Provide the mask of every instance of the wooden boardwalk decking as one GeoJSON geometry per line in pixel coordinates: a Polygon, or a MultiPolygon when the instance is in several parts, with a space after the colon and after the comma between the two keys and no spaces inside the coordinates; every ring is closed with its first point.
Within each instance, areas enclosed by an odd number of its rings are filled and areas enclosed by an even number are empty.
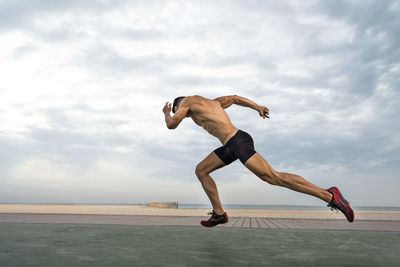
{"type": "MultiPolygon", "coordinates": [[[[156,216],[134,215],[93,215],[71,214],[32,214],[10,213],[0,213],[0,223],[59,223],[82,224],[111,224],[128,225],[179,226],[200,226],[200,220],[205,220],[209,217],[189,216],[156,216]]],[[[249,228],[254,229],[301,229],[336,230],[385,231],[400,232],[400,221],[381,221],[361,220],[349,223],[345,220],[297,219],[282,219],[254,217],[231,217],[229,222],[217,227],[249,228]]]]}

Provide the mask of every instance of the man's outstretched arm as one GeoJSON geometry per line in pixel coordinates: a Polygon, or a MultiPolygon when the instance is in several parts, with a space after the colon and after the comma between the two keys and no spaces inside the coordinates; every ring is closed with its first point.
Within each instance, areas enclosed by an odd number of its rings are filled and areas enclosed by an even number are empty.
{"type": "Polygon", "coordinates": [[[171,103],[167,102],[166,103],[163,109],[163,112],[165,116],[165,121],[168,129],[175,129],[181,122],[185,117],[190,108],[188,101],[184,101],[187,99],[184,99],[180,105],[179,109],[176,112],[172,117],[171,114],[171,103]]]}
{"type": "Polygon", "coordinates": [[[259,115],[265,119],[265,118],[269,118],[269,110],[266,106],[261,106],[250,100],[246,98],[237,95],[233,95],[231,96],[225,96],[219,97],[215,99],[216,101],[220,102],[221,106],[225,109],[229,107],[233,104],[239,105],[244,107],[248,107],[253,109],[259,112],[259,115]]]}

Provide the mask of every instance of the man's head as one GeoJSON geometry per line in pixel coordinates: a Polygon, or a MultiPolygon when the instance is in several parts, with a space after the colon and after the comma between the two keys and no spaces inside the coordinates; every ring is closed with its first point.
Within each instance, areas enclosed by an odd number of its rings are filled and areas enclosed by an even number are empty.
{"type": "Polygon", "coordinates": [[[181,102],[185,97],[186,96],[181,96],[176,98],[175,98],[173,102],[172,112],[175,113],[178,109],[181,102]]]}

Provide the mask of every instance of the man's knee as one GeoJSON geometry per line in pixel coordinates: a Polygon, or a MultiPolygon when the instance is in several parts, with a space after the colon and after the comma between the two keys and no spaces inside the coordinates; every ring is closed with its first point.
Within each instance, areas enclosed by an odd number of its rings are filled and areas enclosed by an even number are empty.
{"type": "Polygon", "coordinates": [[[204,177],[204,175],[207,175],[205,168],[200,164],[199,163],[196,167],[195,172],[196,176],[200,179],[202,177],[204,177]]]}

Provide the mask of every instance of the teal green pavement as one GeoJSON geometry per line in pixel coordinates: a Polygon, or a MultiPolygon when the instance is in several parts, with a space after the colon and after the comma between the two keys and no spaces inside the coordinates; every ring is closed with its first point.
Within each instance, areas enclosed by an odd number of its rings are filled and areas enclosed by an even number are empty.
{"type": "Polygon", "coordinates": [[[56,224],[0,223],[0,266],[128,266],[247,266],[354,266],[399,266],[400,258],[400,232],[329,231],[321,230],[246,229],[240,228],[211,228],[172,226],[134,226],[112,225],[56,224]]]}

